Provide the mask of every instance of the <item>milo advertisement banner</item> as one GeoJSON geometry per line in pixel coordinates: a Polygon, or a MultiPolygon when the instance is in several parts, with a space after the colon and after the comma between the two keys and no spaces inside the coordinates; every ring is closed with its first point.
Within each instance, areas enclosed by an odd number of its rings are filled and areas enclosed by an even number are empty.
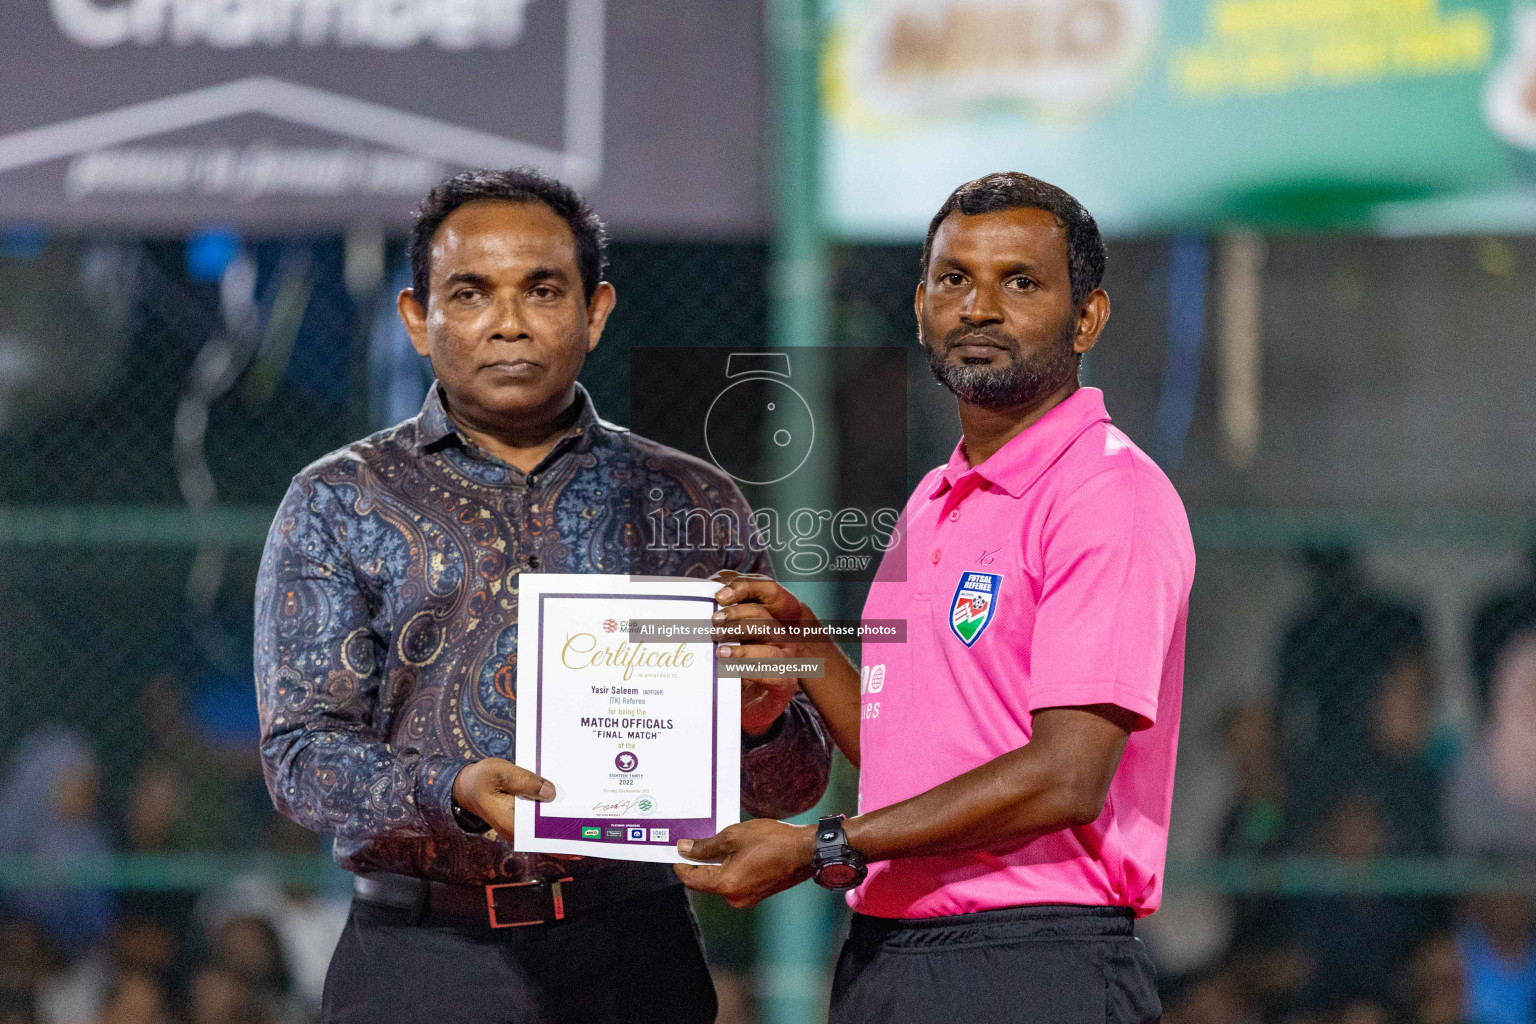
{"type": "Polygon", "coordinates": [[[1536,227],[1536,7],[1504,0],[831,0],[823,77],[826,209],[836,232],[854,238],[909,238],[920,234],[933,211],[957,183],[997,169],[1022,170],[1063,186],[1083,200],[1107,230],[1122,233],[1237,224],[1286,228],[1338,228],[1397,233],[1536,227]]]}

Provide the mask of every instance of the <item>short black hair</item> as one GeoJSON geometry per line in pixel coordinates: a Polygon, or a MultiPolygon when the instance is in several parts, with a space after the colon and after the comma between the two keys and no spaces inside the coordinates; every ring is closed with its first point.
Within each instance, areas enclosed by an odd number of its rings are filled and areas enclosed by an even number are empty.
{"type": "Polygon", "coordinates": [[[934,236],[948,214],[958,210],[967,216],[1019,208],[1034,208],[1050,212],[1065,230],[1072,302],[1079,304],[1101,285],[1107,261],[1106,248],[1095,219],[1073,196],[1056,186],[1019,172],[996,172],[962,184],[953,191],[930,221],[921,255],[921,274],[926,279],[934,236]]]}
{"type": "Polygon", "coordinates": [[[572,187],[531,167],[502,170],[480,169],[467,171],[448,177],[432,188],[416,209],[409,245],[413,295],[425,307],[429,289],[431,240],[444,220],[459,207],[477,201],[542,202],[567,222],[575,238],[576,256],[585,299],[589,302],[606,269],[606,232],[602,223],[585,199],[572,187]]]}

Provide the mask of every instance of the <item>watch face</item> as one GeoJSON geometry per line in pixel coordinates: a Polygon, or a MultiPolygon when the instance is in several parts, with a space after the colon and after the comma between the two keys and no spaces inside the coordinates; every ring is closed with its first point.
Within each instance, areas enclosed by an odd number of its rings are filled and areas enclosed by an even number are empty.
{"type": "Polygon", "coordinates": [[[857,870],[851,865],[843,863],[834,863],[826,866],[817,874],[816,879],[817,883],[827,888],[844,889],[852,886],[857,878],[857,870]]]}

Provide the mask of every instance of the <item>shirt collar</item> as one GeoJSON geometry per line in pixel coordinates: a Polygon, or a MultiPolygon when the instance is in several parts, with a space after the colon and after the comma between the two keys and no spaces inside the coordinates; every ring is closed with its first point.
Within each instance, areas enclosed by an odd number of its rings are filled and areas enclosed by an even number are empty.
{"type": "Polygon", "coordinates": [[[1101,390],[1089,387],[1080,387],[1036,422],[1013,438],[979,466],[971,468],[965,454],[963,438],[956,446],[948,462],[943,468],[929,495],[933,499],[954,486],[968,474],[973,473],[1014,497],[1020,497],[1029,487],[1083,431],[1096,424],[1110,421],[1101,390]]]}
{"type": "MultiPolygon", "coordinates": [[[[419,454],[448,441],[464,444],[465,440],[448,415],[439,384],[435,380],[428,392],[421,411],[416,419],[416,448],[419,454]]],[[[575,401],[581,407],[577,419],[557,443],[557,450],[574,437],[583,450],[590,445],[596,432],[601,429],[620,429],[598,417],[590,394],[578,381],[575,385],[575,401]]]]}

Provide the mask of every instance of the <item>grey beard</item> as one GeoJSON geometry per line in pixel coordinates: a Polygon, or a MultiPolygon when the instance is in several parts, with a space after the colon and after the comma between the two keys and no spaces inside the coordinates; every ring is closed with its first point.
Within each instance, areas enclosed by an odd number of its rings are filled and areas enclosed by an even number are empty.
{"type": "Polygon", "coordinates": [[[1077,358],[1071,347],[1070,333],[1062,343],[1031,358],[1024,358],[1015,347],[1010,364],[1000,369],[986,365],[954,364],[946,360],[947,352],[938,352],[933,346],[924,345],[930,368],[937,381],[966,403],[993,410],[1033,404],[1061,387],[1077,374],[1077,358]]]}

